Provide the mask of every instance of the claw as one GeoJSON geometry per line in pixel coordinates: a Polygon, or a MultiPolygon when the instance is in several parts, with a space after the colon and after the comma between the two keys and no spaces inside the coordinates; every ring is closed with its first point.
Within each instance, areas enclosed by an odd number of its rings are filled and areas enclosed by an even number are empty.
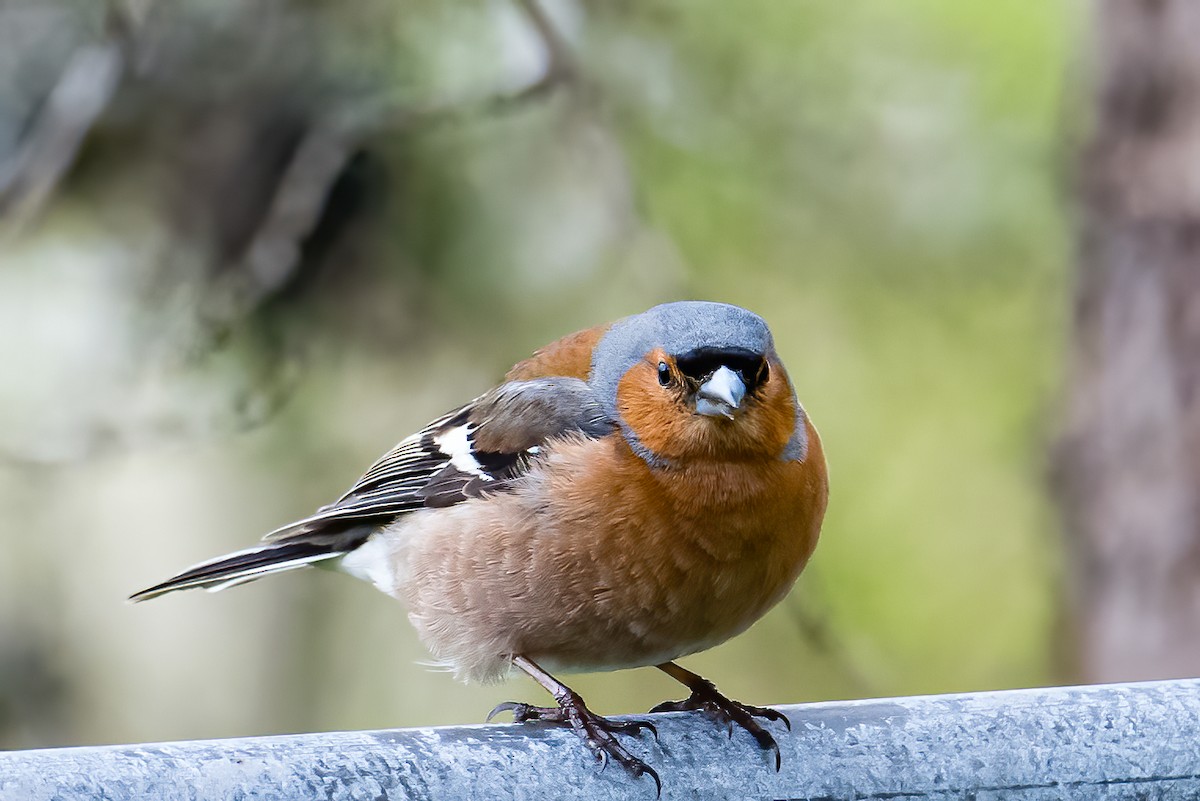
{"type": "Polygon", "coordinates": [[[786,716],[774,709],[745,705],[724,696],[709,682],[703,681],[693,685],[691,696],[681,701],[669,701],[658,704],[650,712],[685,711],[699,711],[716,724],[724,726],[728,737],[732,738],[735,725],[747,731],[755,740],[760,749],[772,752],[775,758],[775,770],[780,771],[782,762],[781,751],[775,739],[755,718],[761,718],[774,722],[782,722],[790,732],[791,724],[786,716]]]}
{"type": "Polygon", "coordinates": [[[656,799],[661,799],[662,787],[662,782],[658,773],[652,768],[647,765],[644,765],[643,775],[648,775],[656,783],[656,799]]]}
{"type": "Polygon", "coordinates": [[[513,711],[516,718],[517,711],[523,704],[510,701],[506,701],[498,704],[489,712],[485,719],[485,723],[490,723],[495,716],[506,711],[513,711]]]}
{"type": "Polygon", "coordinates": [[[662,782],[657,772],[644,762],[631,754],[616,738],[615,734],[639,734],[643,730],[649,730],[658,741],[657,729],[652,722],[640,720],[613,721],[598,715],[587,708],[580,697],[567,690],[558,699],[560,707],[538,707],[511,701],[498,704],[489,714],[487,720],[502,712],[512,711],[515,723],[538,721],[569,726],[583,741],[603,770],[614,761],[635,777],[649,775],[656,785],[656,797],[661,797],[662,782]]]}
{"type": "Polygon", "coordinates": [[[659,736],[656,726],[648,721],[639,720],[630,721],[612,724],[611,731],[631,734],[636,736],[640,735],[642,730],[648,730],[653,735],[656,742],[659,742],[659,736]]]}

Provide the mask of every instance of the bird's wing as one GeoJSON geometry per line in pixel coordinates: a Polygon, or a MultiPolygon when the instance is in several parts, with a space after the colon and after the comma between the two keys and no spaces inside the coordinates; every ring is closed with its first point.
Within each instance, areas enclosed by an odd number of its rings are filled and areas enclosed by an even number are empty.
{"type": "Polygon", "coordinates": [[[446,507],[483,494],[504,490],[526,472],[553,439],[574,434],[597,439],[614,431],[613,421],[584,380],[562,377],[512,381],[437,419],[393,448],[366,471],[342,497],[310,516],[269,533],[267,541],[283,541],[325,539],[340,540],[339,549],[354,547],[374,528],[404,514],[424,508],[446,507]]]}

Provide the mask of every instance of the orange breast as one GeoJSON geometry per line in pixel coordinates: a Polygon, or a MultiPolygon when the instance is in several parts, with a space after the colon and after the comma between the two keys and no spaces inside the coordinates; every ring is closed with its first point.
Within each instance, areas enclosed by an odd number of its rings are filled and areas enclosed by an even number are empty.
{"type": "Polygon", "coordinates": [[[600,447],[581,444],[559,454],[560,463],[551,467],[553,510],[563,518],[546,564],[565,570],[566,587],[555,626],[533,626],[519,646],[536,659],[565,668],[596,669],[642,665],[674,658],[710,647],[743,631],[786,595],[815,548],[827,501],[827,478],[819,437],[809,425],[809,450],[805,462],[697,463],[675,470],[652,470],[615,436],[600,447]]]}

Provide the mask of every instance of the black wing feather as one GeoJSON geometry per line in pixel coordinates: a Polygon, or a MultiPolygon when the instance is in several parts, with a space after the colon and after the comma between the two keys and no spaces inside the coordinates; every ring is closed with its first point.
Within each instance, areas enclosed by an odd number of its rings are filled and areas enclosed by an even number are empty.
{"type": "Polygon", "coordinates": [[[340,550],[355,548],[377,526],[385,524],[402,515],[424,508],[444,508],[487,493],[507,490],[521,477],[554,439],[572,434],[598,438],[614,431],[614,423],[585,382],[572,378],[546,378],[506,383],[471,403],[445,414],[400,443],[371,466],[342,497],[311,515],[268,534],[267,541],[336,541],[340,550]],[[351,544],[344,541],[347,531],[360,540],[351,544]]]}

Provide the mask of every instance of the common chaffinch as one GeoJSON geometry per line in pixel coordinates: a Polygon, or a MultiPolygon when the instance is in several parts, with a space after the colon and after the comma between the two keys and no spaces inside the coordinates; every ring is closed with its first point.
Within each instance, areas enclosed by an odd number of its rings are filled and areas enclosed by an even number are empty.
{"type": "Polygon", "coordinates": [[[673,660],[710,648],[745,630],[786,595],[816,546],[827,499],[827,475],[820,439],[794,392],[765,321],[742,307],[708,302],[675,302],[566,336],[513,366],[500,386],[429,424],[384,455],[337,501],[267,535],[262,545],[207,561],[132,596],[140,601],[185,588],[219,589],[309,565],[331,566],[372,583],[407,606],[409,619],[432,654],[465,681],[496,682],[518,667],[553,694],[558,706],[545,708],[509,702],[492,711],[511,710],[517,721],[550,721],[572,726],[600,761],[612,758],[636,776],[649,775],[661,792],[658,774],[613,736],[653,728],[649,721],[615,722],[597,715],[551,671],[603,671],[654,665],[691,690],[689,698],[650,710],[698,710],[727,728],[737,723],[779,762],[779,747],[755,717],[788,722],[777,711],[737,703],[673,660]]]}

